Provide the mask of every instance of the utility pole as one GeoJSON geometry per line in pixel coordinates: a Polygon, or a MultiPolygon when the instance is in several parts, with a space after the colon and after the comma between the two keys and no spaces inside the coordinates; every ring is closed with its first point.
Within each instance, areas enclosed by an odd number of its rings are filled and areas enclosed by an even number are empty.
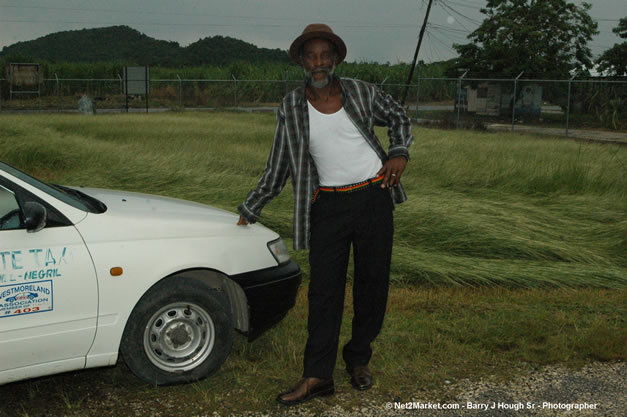
{"type": "Polygon", "coordinates": [[[414,56],[407,82],[400,101],[401,105],[404,105],[408,90],[410,84],[413,76],[414,68],[415,68],[418,55],[424,34],[429,15],[433,0],[429,0],[427,11],[425,17],[419,36],[418,44],[417,45],[414,56]]]}

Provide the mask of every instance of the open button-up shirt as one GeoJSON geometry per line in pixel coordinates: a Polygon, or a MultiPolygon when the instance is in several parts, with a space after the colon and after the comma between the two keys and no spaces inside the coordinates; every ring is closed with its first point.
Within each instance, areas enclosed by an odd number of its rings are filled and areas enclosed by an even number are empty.
{"type": "MultiPolygon", "coordinates": [[[[277,114],[277,125],[271,151],[262,176],[256,188],[250,191],[246,199],[237,209],[249,223],[254,223],[261,214],[262,208],[281,192],[287,180],[291,175],[294,194],[294,250],[309,248],[310,222],[310,214],[313,197],[318,186],[318,177],[314,163],[309,151],[309,121],[307,100],[305,94],[305,87],[299,87],[286,95],[280,104],[277,114]]],[[[409,159],[408,147],[412,144],[411,122],[405,113],[404,108],[389,95],[372,84],[353,79],[340,78],[343,108],[369,145],[373,148],[383,163],[391,158],[402,156],[409,159]],[[374,132],[374,125],[387,126],[390,144],[387,154],[374,132]]],[[[407,199],[403,186],[390,188],[394,203],[401,203],[407,199]]]]}

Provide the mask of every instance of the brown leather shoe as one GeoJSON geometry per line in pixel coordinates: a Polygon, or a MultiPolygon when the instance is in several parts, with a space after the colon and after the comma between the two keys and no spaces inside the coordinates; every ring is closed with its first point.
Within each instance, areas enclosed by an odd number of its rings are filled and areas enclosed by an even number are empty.
{"type": "Polygon", "coordinates": [[[323,379],[312,377],[301,379],[293,389],[282,393],[277,396],[277,401],[286,405],[293,405],[302,403],[317,397],[326,396],[334,394],[335,392],[333,379],[323,379]]]}
{"type": "Polygon", "coordinates": [[[351,377],[351,383],[353,387],[359,390],[366,390],[372,387],[373,383],[373,377],[369,370],[367,365],[359,365],[361,366],[349,367],[348,365],[346,369],[351,377]]]}

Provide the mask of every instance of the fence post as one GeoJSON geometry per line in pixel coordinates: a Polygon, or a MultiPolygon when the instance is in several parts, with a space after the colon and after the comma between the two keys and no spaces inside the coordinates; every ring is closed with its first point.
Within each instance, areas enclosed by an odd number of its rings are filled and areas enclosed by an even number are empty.
{"type": "Polygon", "coordinates": [[[512,123],[511,132],[515,131],[514,130],[515,112],[516,99],[517,83],[519,78],[523,75],[524,71],[522,71],[514,80],[514,90],[512,98],[512,123]]]}
{"type": "Polygon", "coordinates": [[[145,82],[146,102],[146,113],[150,112],[149,111],[149,98],[150,92],[149,94],[150,86],[149,69],[148,67],[144,67],[145,71],[145,82]]]}
{"type": "Polygon", "coordinates": [[[236,77],[232,74],[232,77],[234,81],[234,104],[235,108],[238,108],[237,95],[237,81],[236,77]]]}
{"type": "Polygon", "coordinates": [[[179,75],[177,73],[177,77],[179,81],[179,110],[181,111],[183,110],[182,101],[182,81],[179,75]]]}
{"type": "Polygon", "coordinates": [[[573,79],[577,76],[578,72],[577,72],[569,79],[568,84],[568,97],[567,102],[566,123],[565,134],[566,138],[568,138],[569,126],[569,114],[570,110],[571,92],[571,87],[573,79]]]}
{"type": "Polygon", "coordinates": [[[288,87],[289,73],[287,69],[285,72],[285,90],[284,95],[286,95],[288,94],[288,90],[289,86],[288,87]]]}
{"type": "Polygon", "coordinates": [[[2,83],[3,79],[1,77],[0,79],[0,113],[2,110],[2,83]]]}
{"type": "Polygon", "coordinates": [[[60,111],[60,101],[59,84],[59,80],[57,74],[58,73],[55,73],[56,87],[56,94],[57,110],[60,111]]]}
{"type": "Polygon", "coordinates": [[[418,71],[417,75],[416,94],[416,122],[418,122],[419,110],[418,112],[419,102],[419,93],[420,79],[419,68],[418,71]]]}
{"type": "Polygon", "coordinates": [[[124,95],[124,92],[123,81],[119,73],[117,75],[120,82],[120,95],[124,95]]]}
{"type": "Polygon", "coordinates": [[[388,78],[389,77],[385,77],[381,83],[380,82],[379,87],[382,91],[384,89],[384,85],[388,78]]]}
{"type": "Polygon", "coordinates": [[[461,84],[462,80],[466,75],[468,72],[468,70],[464,72],[464,73],[458,80],[457,97],[456,104],[457,108],[457,112],[456,129],[459,129],[460,114],[460,110],[461,106],[460,107],[461,95],[461,84]]]}

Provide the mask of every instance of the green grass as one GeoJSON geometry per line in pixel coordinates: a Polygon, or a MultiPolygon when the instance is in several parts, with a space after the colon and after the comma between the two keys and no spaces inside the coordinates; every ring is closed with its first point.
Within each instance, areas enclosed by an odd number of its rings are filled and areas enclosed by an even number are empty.
{"type": "MultiPolygon", "coordinates": [[[[518,374],[532,372],[543,365],[560,363],[575,367],[592,360],[625,360],[627,297],[625,291],[588,289],[517,290],[500,288],[418,288],[397,286],[392,289],[384,329],[375,342],[371,366],[376,378],[373,389],[363,394],[352,389],[339,358],[334,376],[338,392],[337,396],[312,401],[303,408],[318,414],[336,405],[349,409],[370,402],[382,407],[388,401],[409,401],[417,395],[434,402],[446,402],[447,381],[454,383],[463,379],[492,375],[504,380],[518,374]]],[[[63,374],[0,387],[0,416],[38,416],[49,415],[114,417],[132,415],[189,416],[251,412],[285,416],[286,409],[273,400],[279,392],[290,387],[300,376],[306,331],[306,287],[300,291],[296,307],[282,323],[251,344],[242,337],[237,337],[230,357],[218,372],[206,380],[183,386],[156,388],[140,383],[121,362],[115,367],[63,374]]],[[[341,344],[349,339],[351,311],[349,295],[342,329],[341,344]]]]}
{"type": "MultiPolygon", "coordinates": [[[[416,141],[404,180],[410,200],[396,209],[396,240],[392,281],[415,284],[500,285],[519,287],[575,287],[624,288],[626,284],[627,248],[626,150],[618,147],[498,134],[415,129],[416,141]]],[[[0,158],[34,175],[60,183],[122,189],[161,194],[212,204],[233,211],[261,175],[269,149],[275,124],[273,115],[226,113],[170,113],[157,115],[104,115],[93,117],[70,115],[1,116],[0,158]]],[[[263,222],[288,238],[291,234],[292,198],[289,188],[264,210],[263,222]]]]}
{"type": "MultiPolygon", "coordinates": [[[[627,217],[626,180],[627,152],[625,148],[501,133],[458,132],[415,128],[416,141],[404,180],[410,199],[395,210],[396,232],[390,298],[384,329],[375,343],[372,367],[377,381],[374,389],[361,396],[351,389],[340,360],[336,368],[337,395],[305,406],[316,413],[338,404],[349,409],[370,400],[381,405],[396,398],[407,401],[419,391],[438,401],[444,382],[495,374],[503,378],[547,364],[579,365],[592,360],[625,360],[627,332],[627,217]]],[[[262,173],[275,127],[274,116],[266,114],[212,113],[178,113],[84,116],[74,115],[0,115],[0,159],[41,178],[63,184],[113,188],[160,194],[207,203],[233,211],[262,173]]],[[[305,272],[305,281],[295,308],[281,324],[251,344],[238,336],[231,356],[217,374],[197,384],[157,389],[141,384],[124,366],[59,375],[0,387],[0,417],[55,415],[195,415],[249,411],[281,413],[273,398],[300,378],[306,329],[307,252],[292,253],[305,272]]],[[[291,240],[292,197],[289,187],[265,209],[262,222],[291,240]]],[[[344,343],[350,336],[351,301],[348,295],[341,339],[344,343]]]]}

